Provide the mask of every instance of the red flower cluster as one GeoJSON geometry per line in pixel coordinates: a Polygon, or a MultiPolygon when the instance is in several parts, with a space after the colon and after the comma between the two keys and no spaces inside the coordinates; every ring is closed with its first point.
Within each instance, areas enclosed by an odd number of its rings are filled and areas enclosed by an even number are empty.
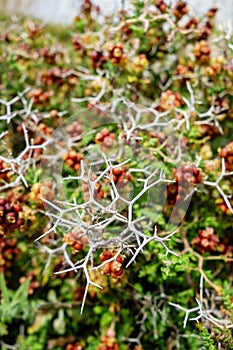
{"type": "Polygon", "coordinates": [[[120,188],[124,187],[131,179],[131,175],[130,174],[126,168],[122,166],[115,168],[112,169],[112,174],[114,183],[120,188]]]}
{"type": "Polygon", "coordinates": [[[229,143],[224,147],[219,150],[219,156],[225,159],[225,164],[226,170],[231,171],[233,171],[233,141],[229,143]]]}
{"type": "Polygon", "coordinates": [[[176,75],[177,75],[182,79],[182,83],[184,84],[189,80],[192,78],[194,70],[194,66],[192,62],[190,62],[186,64],[178,64],[176,70],[176,75]]]}
{"type": "MultiPolygon", "coordinates": [[[[39,123],[37,127],[38,137],[37,135],[34,139],[34,145],[39,145],[43,144],[44,141],[45,143],[46,137],[51,136],[53,129],[45,124],[41,122],[42,123],[39,123]]],[[[37,149],[33,151],[36,153],[38,153],[36,152],[42,153],[42,149],[37,149]]],[[[35,153],[34,156],[36,155],[35,153]]]]}
{"type": "Polygon", "coordinates": [[[33,184],[33,185],[30,192],[28,196],[30,200],[34,201],[35,202],[41,202],[41,207],[42,205],[42,204],[40,196],[49,200],[51,200],[54,196],[54,191],[52,182],[46,181],[42,183],[37,183],[33,184]]]}
{"type": "Polygon", "coordinates": [[[119,64],[123,62],[125,58],[122,44],[117,44],[112,47],[109,52],[109,57],[114,64],[119,64]]]}
{"type": "Polygon", "coordinates": [[[201,40],[194,48],[194,55],[197,61],[201,63],[208,63],[210,60],[210,56],[211,50],[208,42],[201,40]]]}
{"type": "Polygon", "coordinates": [[[113,329],[109,328],[106,335],[102,336],[101,337],[101,343],[102,344],[98,345],[97,350],[119,350],[119,345],[115,337],[115,331],[113,329]]]}
{"type": "Polygon", "coordinates": [[[195,166],[193,165],[189,166],[187,165],[183,165],[176,169],[175,173],[177,193],[176,200],[179,201],[183,200],[186,192],[185,189],[192,185],[197,185],[195,184],[201,183],[202,179],[201,171],[195,166]]]}
{"type": "MultiPolygon", "coordinates": [[[[53,129],[42,122],[40,122],[37,126],[37,127],[36,131],[32,130],[29,129],[31,128],[27,126],[28,128],[28,136],[31,138],[33,138],[33,145],[37,145],[37,146],[41,145],[46,141],[47,137],[51,136],[53,129]],[[34,133],[35,132],[35,136],[34,133]]],[[[36,159],[43,153],[43,151],[42,147],[38,147],[38,148],[33,149],[32,155],[29,150],[24,156],[24,159],[26,159],[30,153],[32,157],[36,159]]],[[[23,130],[22,125],[20,125],[17,127],[17,131],[20,132],[23,136],[23,130]]],[[[56,112],[57,111],[53,110],[49,113],[55,114],[56,112]]]]}
{"type": "Polygon", "coordinates": [[[64,235],[63,241],[67,243],[67,245],[74,249],[75,251],[79,251],[83,249],[83,246],[88,244],[88,240],[86,236],[81,232],[73,233],[75,232],[69,232],[64,235]]]}
{"type": "Polygon", "coordinates": [[[179,1],[181,2],[177,2],[173,10],[173,13],[178,20],[182,18],[186,13],[188,13],[187,3],[183,1],[179,1]]]}
{"type": "Polygon", "coordinates": [[[65,154],[64,159],[65,163],[76,171],[80,169],[81,164],[81,160],[84,158],[83,154],[79,153],[74,150],[70,150],[65,154]]]}
{"type": "Polygon", "coordinates": [[[197,40],[206,40],[208,38],[212,31],[213,26],[213,22],[209,20],[207,20],[205,24],[200,28],[198,33],[197,34],[197,40]]]}
{"type": "Polygon", "coordinates": [[[73,344],[69,344],[67,345],[65,350],[82,350],[83,348],[81,344],[80,343],[77,343],[73,344]]]}
{"type": "Polygon", "coordinates": [[[93,51],[91,57],[92,61],[92,65],[94,69],[101,68],[103,68],[104,63],[108,62],[107,61],[107,57],[100,51],[93,51]]]}
{"type": "MultiPolygon", "coordinates": [[[[218,56],[220,57],[212,58],[209,64],[205,69],[207,76],[214,77],[220,73],[223,69],[223,65],[225,61],[225,58],[222,56],[218,56]]],[[[221,101],[224,101],[224,99],[222,99],[218,96],[215,100],[214,104],[220,111],[221,107],[221,101]]],[[[217,111],[216,109],[216,111],[215,114],[217,111]]]]}
{"type": "Polygon", "coordinates": [[[110,132],[107,128],[105,128],[98,132],[95,137],[95,141],[97,144],[101,144],[102,146],[103,151],[109,149],[113,147],[115,143],[115,134],[110,132]]]}
{"type": "Polygon", "coordinates": [[[48,71],[42,74],[41,77],[41,81],[49,85],[55,84],[60,85],[64,84],[65,80],[68,84],[75,85],[77,81],[77,77],[76,76],[72,74],[68,74],[67,68],[66,70],[62,70],[58,67],[53,67],[48,71]]]}
{"type": "MultiPolygon", "coordinates": [[[[98,200],[105,197],[105,193],[102,187],[102,184],[98,182],[97,182],[95,186],[94,193],[93,197],[94,197],[95,200],[98,200]]],[[[89,194],[89,188],[88,184],[84,182],[82,185],[82,189],[84,193],[84,200],[89,200],[90,195],[89,194]]],[[[93,176],[92,181],[94,181],[94,177],[93,176]]]]}
{"type": "Polygon", "coordinates": [[[198,20],[194,17],[193,17],[181,28],[183,29],[187,29],[185,30],[192,29],[196,28],[198,24],[198,20]]]}
{"type": "Polygon", "coordinates": [[[155,5],[162,13],[166,12],[167,6],[167,4],[162,0],[157,0],[155,1],[155,5]]]}
{"type": "Polygon", "coordinates": [[[199,230],[198,235],[198,237],[194,238],[192,242],[196,249],[202,253],[210,252],[214,252],[219,244],[219,237],[215,234],[214,233],[214,229],[211,227],[209,227],[205,229],[207,230],[199,230]]]}
{"type": "Polygon", "coordinates": [[[2,160],[0,160],[0,179],[1,179],[7,182],[9,181],[13,173],[12,172],[10,166],[11,165],[7,163],[2,160]]]}
{"type": "Polygon", "coordinates": [[[176,169],[175,174],[176,181],[183,187],[189,187],[190,183],[194,185],[202,182],[202,177],[200,169],[199,169],[194,165],[188,166],[190,165],[183,165],[176,169]]]}
{"type": "Polygon", "coordinates": [[[82,134],[82,128],[81,124],[77,121],[72,122],[70,125],[69,124],[66,128],[66,132],[67,132],[69,136],[73,138],[78,136],[82,134]]]}
{"type": "Polygon", "coordinates": [[[22,208],[20,204],[18,203],[12,203],[6,199],[2,197],[0,197],[0,234],[4,234],[9,230],[13,230],[22,227],[24,223],[24,219],[22,217],[22,208]]]}
{"type": "Polygon", "coordinates": [[[168,204],[170,205],[174,205],[176,201],[180,201],[184,200],[184,199],[187,194],[187,189],[191,186],[201,183],[202,179],[201,171],[196,166],[192,165],[191,166],[187,165],[183,165],[181,166],[175,170],[175,175],[176,183],[171,183],[167,184],[168,204]]]}
{"type": "MultiPolygon", "coordinates": [[[[123,264],[124,259],[122,255],[118,255],[116,259],[110,262],[107,262],[103,267],[103,273],[106,274],[110,274],[112,278],[119,278],[122,276],[123,272],[122,264],[123,264]]],[[[109,251],[110,250],[104,250],[100,255],[100,259],[102,263],[112,258],[115,254],[109,251]]]]}
{"type": "Polygon", "coordinates": [[[227,241],[225,240],[220,240],[218,236],[219,235],[214,234],[214,229],[211,227],[209,227],[204,230],[199,230],[198,235],[198,236],[193,239],[192,243],[197,250],[202,253],[212,253],[217,252],[223,254],[229,255],[231,256],[233,252],[233,246],[229,245],[227,241]]]}
{"type": "Polygon", "coordinates": [[[209,136],[211,138],[220,134],[219,130],[216,126],[208,124],[202,124],[200,127],[200,136],[201,138],[207,136],[209,136]]]}
{"type": "MultiPolygon", "coordinates": [[[[215,199],[215,202],[218,208],[220,208],[221,211],[228,215],[232,215],[232,211],[229,209],[224,200],[222,197],[215,199]]],[[[232,207],[233,207],[233,198],[230,198],[229,201],[232,207]]]]}
{"type": "Polygon", "coordinates": [[[55,64],[57,59],[63,57],[63,52],[57,49],[55,50],[53,49],[52,51],[49,47],[45,47],[38,50],[38,55],[41,57],[43,57],[44,61],[49,64],[55,64]]]}
{"type": "Polygon", "coordinates": [[[28,98],[33,98],[34,105],[35,104],[40,104],[45,105],[49,103],[50,102],[50,98],[54,95],[54,91],[50,90],[51,91],[43,91],[43,89],[39,88],[31,90],[28,94],[27,93],[28,98]]]}
{"type": "Polygon", "coordinates": [[[168,90],[161,93],[160,104],[158,108],[158,109],[163,111],[172,110],[175,108],[179,108],[180,106],[184,104],[184,102],[181,96],[178,92],[174,92],[170,90],[168,90]]]}

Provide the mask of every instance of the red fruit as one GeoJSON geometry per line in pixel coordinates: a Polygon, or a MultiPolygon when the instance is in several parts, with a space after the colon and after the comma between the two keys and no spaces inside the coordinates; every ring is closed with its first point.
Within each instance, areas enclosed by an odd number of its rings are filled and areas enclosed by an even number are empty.
{"type": "Polygon", "coordinates": [[[122,264],[119,262],[115,260],[115,261],[112,262],[111,267],[112,272],[117,272],[121,271],[122,267],[122,264]]]}
{"type": "Polygon", "coordinates": [[[117,176],[121,175],[123,170],[122,167],[116,167],[118,168],[113,168],[112,171],[113,174],[117,176]]]}
{"type": "Polygon", "coordinates": [[[6,199],[2,197],[0,197],[0,206],[4,206],[6,203],[6,199]]]}
{"type": "Polygon", "coordinates": [[[71,167],[75,166],[74,165],[74,161],[71,159],[67,159],[66,162],[67,165],[71,167]]]}
{"type": "Polygon", "coordinates": [[[83,249],[83,244],[82,244],[79,242],[75,242],[72,246],[73,249],[79,251],[83,249]]]}
{"type": "Polygon", "coordinates": [[[107,128],[103,128],[105,129],[102,129],[101,134],[102,132],[103,137],[105,137],[109,135],[110,133],[108,129],[107,128]]]}
{"type": "Polygon", "coordinates": [[[80,164],[75,164],[74,167],[75,172],[76,171],[80,169],[80,164]]]}
{"type": "Polygon", "coordinates": [[[111,273],[111,277],[116,279],[121,277],[123,273],[123,268],[122,267],[117,271],[112,271],[111,273]]]}
{"type": "Polygon", "coordinates": [[[100,198],[104,198],[105,197],[105,193],[104,190],[100,189],[102,190],[100,190],[96,193],[95,194],[94,198],[97,199],[99,197],[100,198]]]}
{"type": "Polygon", "coordinates": [[[114,183],[117,183],[118,181],[118,179],[116,175],[113,175],[113,179],[114,183]]]}
{"type": "Polygon", "coordinates": [[[163,13],[165,12],[167,8],[167,4],[162,0],[156,0],[155,5],[155,6],[159,8],[159,10],[163,13]]]}
{"type": "Polygon", "coordinates": [[[14,211],[18,212],[17,213],[21,211],[22,211],[22,206],[18,203],[13,205],[14,211]]]}
{"type": "Polygon", "coordinates": [[[104,274],[110,274],[111,273],[111,269],[112,263],[110,262],[111,263],[107,263],[103,266],[103,270],[104,274]]]}
{"type": "Polygon", "coordinates": [[[91,54],[92,61],[93,60],[95,62],[96,62],[100,59],[101,55],[101,52],[95,51],[91,54]]]}
{"type": "Polygon", "coordinates": [[[71,158],[69,159],[75,160],[76,158],[76,151],[72,150],[71,150],[67,152],[66,158],[71,158]]]}
{"type": "Polygon", "coordinates": [[[107,260],[108,260],[113,257],[113,255],[110,251],[106,250],[102,252],[99,257],[101,262],[103,262],[107,260]]]}
{"type": "Polygon", "coordinates": [[[103,141],[104,137],[102,133],[100,132],[98,132],[95,137],[95,142],[98,143],[103,141]]]}
{"type": "Polygon", "coordinates": [[[117,256],[116,261],[122,264],[124,260],[122,255],[118,255],[118,258],[117,256]]]}

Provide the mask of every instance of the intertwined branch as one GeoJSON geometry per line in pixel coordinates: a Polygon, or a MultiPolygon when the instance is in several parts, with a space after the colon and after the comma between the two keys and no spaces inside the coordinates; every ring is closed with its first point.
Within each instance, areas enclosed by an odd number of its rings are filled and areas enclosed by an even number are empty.
{"type": "Polygon", "coordinates": [[[131,259],[127,262],[127,267],[134,261],[145,245],[152,241],[156,241],[162,245],[167,253],[176,254],[167,247],[166,242],[175,234],[173,232],[162,238],[158,236],[156,228],[154,229],[154,233],[150,235],[144,233],[145,221],[147,224],[147,230],[151,230],[153,223],[144,217],[139,218],[135,217],[134,208],[135,203],[145,195],[149,195],[149,191],[154,187],[161,183],[172,182],[166,179],[162,171],[158,169],[153,170],[146,178],[140,178],[137,180],[144,183],[141,189],[133,198],[125,198],[120,192],[113,180],[113,170],[126,164],[127,161],[115,165],[103,154],[106,167],[94,179],[90,167],[86,171],[84,161],[81,162],[80,176],[70,176],[63,178],[63,181],[72,180],[87,184],[89,191],[89,198],[80,204],[63,201],[54,201],[53,203],[44,198],[44,201],[51,210],[47,210],[47,215],[52,219],[53,223],[49,229],[39,237],[36,241],[40,240],[54,231],[58,231],[62,229],[69,232],[79,233],[80,238],[85,236],[88,242],[87,245],[88,250],[84,258],[72,263],[70,257],[65,251],[66,245],[62,244],[61,248],[56,248],[55,250],[43,249],[49,254],[50,260],[52,255],[58,251],[63,251],[65,259],[70,267],[57,273],[83,270],[87,281],[86,288],[81,310],[83,309],[89,285],[97,285],[91,280],[89,275],[91,271],[102,268],[106,264],[116,259],[121,252],[127,252],[132,255],[131,259]],[[111,198],[110,202],[102,201],[95,196],[95,189],[98,183],[107,179],[110,188],[111,198]],[[117,249],[116,254],[110,259],[101,264],[97,265],[93,263],[94,254],[104,248],[111,248],[117,249]],[[122,208],[118,207],[118,203],[124,203],[125,214],[121,213],[122,208]]]}
{"type": "Polygon", "coordinates": [[[188,309],[175,303],[169,302],[169,304],[180,310],[185,312],[185,317],[183,323],[184,329],[187,325],[188,321],[204,322],[207,326],[210,324],[214,325],[221,329],[232,329],[233,327],[232,321],[230,315],[227,313],[223,313],[221,309],[220,309],[218,305],[221,301],[221,297],[220,297],[214,292],[208,289],[204,289],[204,278],[201,273],[200,283],[200,287],[199,298],[196,297],[197,306],[190,309],[188,309]],[[196,317],[190,318],[190,314],[195,313],[198,315],[196,317]]]}
{"type": "Polygon", "coordinates": [[[5,121],[9,124],[12,120],[20,115],[24,115],[28,116],[32,107],[33,101],[28,101],[25,97],[25,96],[31,88],[27,88],[20,92],[19,92],[17,96],[13,97],[10,101],[6,101],[2,99],[0,99],[0,105],[2,104],[3,105],[6,113],[0,116],[0,121],[5,121]],[[22,108],[17,108],[15,111],[15,104],[19,104],[17,103],[20,102],[22,108]]]}
{"type": "MultiPolygon", "coordinates": [[[[51,140],[47,140],[42,144],[38,145],[34,145],[32,140],[30,140],[28,136],[28,132],[23,122],[22,125],[23,133],[24,137],[25,147],[22,152],[21,152],[15,157],[10,153],[8,157],[2,156],[0,154],[0,160],[9,165],[9,167],[4,168],[1,172],[3,173],[8,171],[12,171],[12,175],[16,175],[16,177],[13,181],[9,182],[5,182],[4,184],[0,186],[1,191],[18,186],[22,182],[25,187],[29,187],[27,181],[25,177],[29,168],[35,161],[32,154],[33,150],[38,149],[44,149],[48,145],[51,140]]],[[[7,135],[7,133],[4,133],[3,136],[7,135]]],[[[4,142],[2,139],[2,143],[4,146],[4,142]]]]}

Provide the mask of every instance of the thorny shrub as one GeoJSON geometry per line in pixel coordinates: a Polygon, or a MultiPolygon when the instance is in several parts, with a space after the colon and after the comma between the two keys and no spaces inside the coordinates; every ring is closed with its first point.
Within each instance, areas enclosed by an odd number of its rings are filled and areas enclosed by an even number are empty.
{"type": "Polygon", "coordinates": [[[233,305],[232,268],[233,254],[232,221],[233,205],[232,191],[233,179],[232,36],[232,27],[229,22],[220,28],[215,27],[214,19],[217,9],[212,7],[202,18],[195,18],[184,1],[178,1],[172,7],[162,0],[134,1],[129,11],[124,8],[113,19],[108,17],[101,21],[100,9],[88,0],[84,0],[79,14],[68,27],[50,26],[32,19],[2,18],[0,41],[1,58],[0,71],[1,98],[0,103],[0,244],[1,256],[0,260],[2,297],[0,329],[3,349],[127,350],[170,349],[233,349],[233,305]]]}

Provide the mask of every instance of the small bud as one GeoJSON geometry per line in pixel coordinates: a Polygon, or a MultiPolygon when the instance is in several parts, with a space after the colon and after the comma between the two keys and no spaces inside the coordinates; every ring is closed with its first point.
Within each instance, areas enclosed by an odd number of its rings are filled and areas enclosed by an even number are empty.
{"type": "Polygon", "coordinates": [[[10,224],[15,224],[17,220],[17,213],[13,212],[10,212],[6,214],[6,221],[10,224]]]}

